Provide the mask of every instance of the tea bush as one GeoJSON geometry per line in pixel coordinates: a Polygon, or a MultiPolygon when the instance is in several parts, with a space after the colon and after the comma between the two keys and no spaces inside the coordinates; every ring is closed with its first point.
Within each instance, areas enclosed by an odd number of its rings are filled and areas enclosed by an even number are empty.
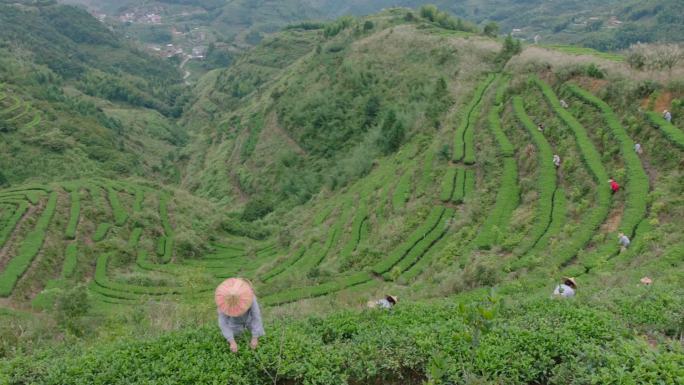
{"type": "Polygon", "coordinates": [[[0,274],[0,296],[6,297],[10,295],[17,282],[30,266],[36,256],[40,251],[46,236],[47,229],[51,221],[56,209],[58,196],[57,192],[50,193],[48,201],[43,212],[37,222],[34,229],[28,233],[21,243],[15,255],[5,267],[4,271],[0,274]]]}
{"type": "Polygon", "coordinates": [[[651,111],[647,111],[646,115],[652,124],[656,127],[660,129],[665,136],[670,142],[681,150],[684,150],[684,132],[680,129],[676,127],[672,124],[666,121],[659,113],[651,111]]]}
{"type": "Polygon", "coordinates": [[[477,377],[488,383],[504,383],[514,385],[541,383],[556,385],[575,383],[642,383],[678,384],[684,375],[681,365],[684,355],[682,348],[674,344],[651,347],[640,340],[619,317],[580,301],[558,301],[543,299],[530,301],[517,306],[502,306],[494,302],[454,303],[449,300],[431,304],[402,303],[391,311],[373,310],[360,312],[340,311],[326,317],[313,316],[299,321],[281,319],[266,326],[267,334],[256,351],[251,351],[240,341],[240,352],[234,356],[215,325],[167,334],[157,339],[132,339],[79,351],[47,353],[36,358],[18,358],[0,365],[0,380],[10,383],[73,384],[101,383],[126,385],[162,383],[171,385],[225,383],[244,385],[272,384],[276,377],[278,382],[316,384],[381,383],[387,384],[418,383],[430,377],[440,383],[460,383],[466,377],[477,377]],[[443,371],[435,370],[435,359],[437,364],[443,371]]]}
{"type": "Polygon", "coordinates": [[[602,113],[613,136],[619,146],[621,155],[624,159],[627,172],[627,180],[625,184],[625,192],[627,196],[625,206],[623,217],[620,226],[621,230],[627,234],[632,235],[636,227],[646,214],[649,186],[649,180],[638,156],[634,150],[634,143],[620,123],[614,111],[602,100],[590,93],[574,85],[569,85],[568,90],[581,99],[599,109],[602,113]]]}
{"type": "Polygon", "coordinates": [[[536,216],[536,220],[525,243],[521,248],[523,254],[535,245],[542,237],[546,231],[552,218],[553,212],[553,197],[557,188],[556,173],[552,160],[553,156],[553,152],[543,133],[538,131],[537,127],[526,113],[522,98],[519,96],[513,97],[513,105],[516,116],[531,137],[537,149],[538,165],[539,173],[537,182],[539,194],[536,216]]]}

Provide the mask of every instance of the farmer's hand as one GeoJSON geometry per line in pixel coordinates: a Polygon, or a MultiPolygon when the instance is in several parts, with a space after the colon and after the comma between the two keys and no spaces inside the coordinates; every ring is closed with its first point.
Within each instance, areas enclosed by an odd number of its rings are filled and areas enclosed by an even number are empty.
{"type": "Polygon", "coordinates": [[[250,345],[253,350],[257,348],[258,344],[258,339],[257,337],[253,337],[251,340],[250,345]]]}
{"type": "Polygon", "coordinates": [[[233,340],[229,341],[230,346],[230,350],[234,353],[237,353],[238,349],[238,347],[237,343],[233,340]]]}

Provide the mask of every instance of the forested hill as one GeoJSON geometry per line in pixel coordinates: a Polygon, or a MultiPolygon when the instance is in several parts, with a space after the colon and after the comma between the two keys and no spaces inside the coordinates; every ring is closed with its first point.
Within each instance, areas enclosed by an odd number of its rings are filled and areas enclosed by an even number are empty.
{"type": "MultiPolygon", "coordinates": [[[[295,0],[232,0],[227,2],[214,0],[159,0],[145,3],[151,10],[159,5],[170,7],[169,14],[174,14],[173,7],[183,10],[190,10],[191,15],[179,21],[181,25],[186,23],[210,26],[224,41],[233,41],[237,37],[244,43],[242,38],[249,35],[253,43],[265,34],[270,33],[290,22],[316,18],[333,19],[347,14],[364,15],[389,7],[400,6],[415,8],[425,4],[435,4],[455,16],[483,25],[493,21],[499,24],[503,33],[513,32],[531,42],[538,34],[545,43],[568,43],[582,45],[602,50],[620,50],[638,42],[669,41],[682,41],[684,34],[684,28],[678,16],[684,12],[684,4],[678,0],[498,0],[466,0],[457,2],[444,0],[319,0],[315,1],[295,0]]],[[[86,0],[68,0],[111,12],[122,13],[141,5],[136,1],[86,0]]]]}
{"type": "Polygon", "coordinates": [[[183,135],[169,118],[180,116],[183,90],[180,73],[174,64],[154,57],[136,48],[82,9],[53,2],[0,2],[0,136],[0,184],[25,183],[31,181],[90,175],[153,175],[153,168],[163,175],[162,159],[183,141],[183,135]],[[138,116],[135,123],[130,123],[133,115],[138,116]]]}

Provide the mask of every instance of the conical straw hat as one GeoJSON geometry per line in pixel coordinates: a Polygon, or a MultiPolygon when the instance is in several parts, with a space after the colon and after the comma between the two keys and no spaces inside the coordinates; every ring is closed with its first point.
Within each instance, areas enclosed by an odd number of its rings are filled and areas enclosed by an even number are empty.
{"type": "Polygon", "coordinates": [[[250,284],[245,280],[238,278],[229,278],[220,284],[215,291],[215,301],[218,308],[221,312],[231,317],[237,317],[242,315],[248,311],[253,302],[254,296],[254,292],[250,284]]]}

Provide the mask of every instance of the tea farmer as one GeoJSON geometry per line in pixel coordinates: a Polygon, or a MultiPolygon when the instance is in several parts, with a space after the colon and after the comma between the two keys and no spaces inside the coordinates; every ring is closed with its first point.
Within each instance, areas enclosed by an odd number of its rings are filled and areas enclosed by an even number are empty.
{"type": "Polygon", "coordinates": [[[618,241],[621,247],[621,251],[623,251],[630,246],[631,242],[630,240],[624,233],[620,232],[618,237],[618,241]]]}
{"type": "Polygon", "coordinates": [[[370,308],[377,308],[390,309],[394,306],[395,306],[398,301],[398,297],[392,295],[388,295],[384,298],[380,299],[376,301],[369,301],[366,305],[370,308]]]}
{"type": "Polygon", "coordinates": [[[563,282],[554,289],[553,295],[557,297],[574,297],[576,292],[577,286],[575,279],[571,277],[564,277],[563,282]]]}
{"type": "Polygon", "coordinates": [[[664,110],[663,113],[663,117],[667,122],[671,122],[672,118],[672,117],[671,113],[667,110],[664,110]]]}
{"type": "Polygon", "coordinates": [[[611,190],[613,194],[617,193],[619,191],[620,187],[620,185],[612,178],[610,178],[608,182],[610,185],[611,190]]]}
{"type": "Polygon", "coordinates": [[[559,155],[555,154],[553,157],[553,162],[556,168],[559,168],[561,163],[561,160],[559,155]]]}
{"type": "Polygon", "coordinates": [[[566,101],[562,99],[561,98],[560,103],[561,107],[567,109],[569,107],[566,101]]]}
{"type": "Polygon", "coordinates": [[[215,292],[215,301],[217,306],[218,318],[218,323],[222,333],[230,345],[230,349],[234,353],[238,351],[238,346],[234,338],[242,334],[245,330],[249,330],[251,334],[251,340],[250,347],[255,350],[258,345],[258,339],[265,334],[262,321],[260,308],[252,287],[248,281],[240,278],[231,278],[226,280],[218,286],[215,292]]]}
{"type": "Polygon", "coordinates": [[[640,143],[636,143],[634,146],[634,149],[637,154],[641,155],[643,152],[643,151],[642,147],[640,143]]]}

